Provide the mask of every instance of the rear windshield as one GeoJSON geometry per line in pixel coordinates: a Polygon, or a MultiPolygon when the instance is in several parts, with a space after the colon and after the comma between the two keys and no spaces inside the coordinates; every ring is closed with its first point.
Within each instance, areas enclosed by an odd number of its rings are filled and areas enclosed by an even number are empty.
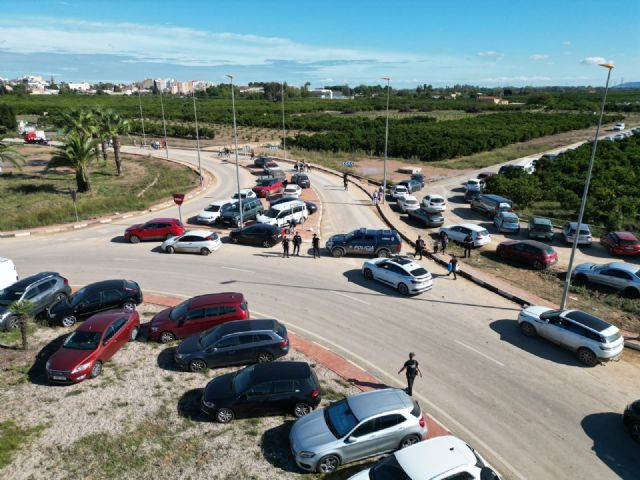
{"type": "Polygon", "coordinates": [[[443,203],[444,201],[444,199],[440,198],[432,198],[431,201],[433,203],[443,203]]]}
{"type": "Polygon", "coordinates": [[[478,236],[488,236],[489,234],[489,232],[485,229],[483,230],[478,232],[478,236]]]}
{"type": "Polygon", "coordinates": [[[536,223],[535,222],[533,226],[535,230],[545,232],[549,232],[552,230],[552,226],[548,224],[536,223]]]}
{"type": "Polygon", "coordinates": [[[543,248],[544,253],[549,255],[555,253],[554,249],[552,247],[548,246],[543,248]]]}
{"type": "Polygon", "coordinates": [[[616,332],[612,334],[607,336],[602,335],[606,343],[613,343],[617,341],[621,338],[621,336],[620,332],[616,332]]]}
{"type": "Polygon", "coordinates": [[[413,276],[417,277],[425,275],[427,275],[427,270],[421,267],[416,269],[415,269],[410,272],[413,276]]]}
{"type": "Polygon", "coordinates": [[[277,327],[276,328],[276,333],[283,339],[287,338],[287,332],[286,327],[282,324],[278,323],[277,327]]]}
{"type": "Polygon", "coordinates": [[[325,420],[329,429],[336,438],[342,438],[358,424],[358,420],[353,414],[350,409],[347,399],[342,400],[334,403],[325,409],[325,420]]]}
{"type": "Polygon", "coordinates": [[[206,208],[205,207],[205,211],[210,212],[217,212],[222,208],[218,205],[211,205],[206,208]]]}

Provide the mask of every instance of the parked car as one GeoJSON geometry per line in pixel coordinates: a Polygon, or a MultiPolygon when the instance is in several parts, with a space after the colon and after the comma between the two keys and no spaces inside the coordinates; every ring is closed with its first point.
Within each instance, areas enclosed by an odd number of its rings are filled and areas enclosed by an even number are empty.
{"type": "Polygon", "coordinates": [[[283,196],[289,196],[299,198],[302,193],[302,188],[298,185],[294,183],[289,183],[285,188],[283,192],[283,196]]]}
{"type": "Polygon", "coordinates": [[[309,201],[305,201],[305,204],[310,215],[316,212],[317,210],[317,205],[313,202],[309,201]]]}
{"type": "Polygon", "coordinates": [[[533,240],[523,240],[521,241],[511,240],[500,242],[495,252],[499,257],[514,260],[532,267],[537,270],[541,270],[558,262],[557,252],[549,245],[533,240]]]}
{"type": "Polygon", "coordinates": [[[530,219],[528,227],[528,235],[530,239],[541,239],[551,241],[554,235],[552,222],[550,219],[543,217],[534,217],[530,219]]]}
{"type": "Polygon", "coordinates": [[[440,233],[447,233],[450,240],[460,243],[463,242],[467,235],[471,235],[474,247],[485,245],[491,242],[491,238],[489,232],[483,227],[473,224],[462,224],[458,225],[445,226],[440,228],[440,233]]]}
{"type": "Polygon", "coordinates": [[[341,257],[346,254],[359,254],[374,255],[377,257],[388,257],[392,254],[399,254],[401,250],[402,241],[397,231],[393,230],[374,230],[361,228],[346,234],[339,234],[331,236],[326,243],[326,247],[334,257],[341,257]]]}
{"type": "Polygon", "coordinates": [[[15,265],[12,260],[0,256],[0,289],[4,288],[14,283],[19,280],[15,265]]]}
{"type": "Polygon", "coordinates": [[[289,343],[288,334],[285,326],[277,321],[268,319],[240,320],[226,323],[187,338],[179,345],[174,354],[174,360],[180,368],[194,372],[210,368],[251,363],[258,363],[269,362],[286,355],[289,351],[289,343]]]}
{"type": "Polygon", "coordinates": [[[280,167],[275,161],[271,160],[268,160],[263,163],[263,173],[267,173],[272,170],[276,169],[280,169],[280,167]]]}
{"type": "Polygon", "coordinates": [[[270,161],[272,160],[268,157],[264,156],[259,156],[254,159],[254,163],[255,167],[263,168],[265,163],[270,161]]]}
{"type": "Polygon", "coordinates": [[[132,312],[143,300],[143,294],[138,284],[134,281],[117,279],[119,280],[106,280],[87,285],[59,302],[55,303],[47,312],[49,320],[67,327],[74,325],[77,321],[99,312],[114,309],[121,309],[126,312],[132,312]]]}
{"type": "Polygon", "coordinates": [[[499,211],[512,211],[512,201],[499,195],[491,194],[483,194],[471,200],[470,208],[483,214],[488,218],[493,218],[499,211]]]}
{"type": "Polygon", "coordinates": [[[478,192],[482,193],[482,183],[479,179],[475,178],[472,178],[467,180],[464,185],[465,191],[470,192],[478,192]]]}
{"type": "MultiPolygon", "coordinates": [[[[222,212],[236,204],[237,200],[226,199],[228,200],[221,200],[213,202],[203,209],[196,217],[196,222],[200,224],[211,225],[216,224],[220,222],[222,212]]],[[[183,228],[180,234],[184,233],[184,228],[183,228]]]]}
{"type": "Polygon", "coordinates": [[[277,178],[283,180],[283,184],[286,184],[286,180],[287,176],[285,172],[282,169],[278,168],[272,168],[258,177],[258,180],[271,179],[277,178]]]}
{"type": "MultiPolygon", "coordinates": [[[[578,245],[591,246],[592,242],[592,236],[590,230],[589,225],[585,224],[581,224],[578,235],[578,245]]],[[[575,236],[577,228],[577,222],[567,222],[564,227],[563,230],[564,239],[566,243],[573,243],[575,236]]]]}
{"type": "Polygon", "coordinates": [[[181,220],[170,218],[158,218],[149,221],[144,224],[137,224],[129,227],[125,230],[124,235],[125,240],[131,243],[137,243],[143,240],[165,240],[183,234],[185,230],[181,220]]]}
{"type": "Polygon", "coordinates": [[[417,181],[421,183],[421,188],[424,188],[427,178],[425,174],[419,173],[413,173],[410,178],[417,181]]]}
{"type": "Polygon", "coordinates": [[[19,319],[11,313],[10,307],[14,302],[27,301],[31,304],[28,314],[33,317],[41,314],[54,304],[63,300],[72,293],[66,278],[55,272],[42,272],[21,279],[0,291],[0,330],[10,330],[19,326],[19,319]]]}
{"type": "Polygon", "coordinates": [[[298,224],[304,224],[309,215],[305,203],[299,200],[294,200],[289,202],[285,202],[272,207],[262,214],[258,215],[256,219],[257,223],[273,225],[282,227],[293,223],[298,224]]]}
{"type": "Polygon", "coordinates": [[[444,225],[444,218],[441,212],[430,212],[423,207],[416,210],[410,211],[408,213],[409,218],[414,219],[419,222],[423,223],[425,227],[436,227],[444,225]]]}
{"type": "Polygon", "coordinates": [[[298,418],[308,415],[321,401],[320,384],[314,371],[306,362],[283,361],[253,364],[237,372],[223,375],[215,378],[208,383],[202,396],[202,410],[221,423],[229,423],[235,418],[260,414],[291,413],[298,418]]]}
{"type": "Polygon", "coordinates": [[[423,188],[424,184],[420,181],[419,180],[410,178],[410,179],[403,180],[399,182],[398,181],[398,185],[402,185],[406,187],[407,187],[408,192],[411,193],[421,190],[423,188]]]}
{"type": "Polygon", "coordinates": [[[423,267],[419,264],[406,257],[395,257],[393,258],[378,258],[365,261],[362,267],[362,273],[367,280],[376,280],[391,286],[405,296],[421,293],[432,289],[432,275],[423,267]]]}
{"type": "Polygon", "coordinates": [[[229,235],[229,238],[232,243],[248,244],[253,245],[259,245],[265,248],[269,248],[282,241],[282,229],[274,225],[256,223],[243,228],[232,230],[229,235]]]}
{"type": "Polygon", "coordinates": [[[460,439],[451,435],[445,435],[426,440],[402,449],[386,457],[379,461],[369,469],[363,470],[348,479],[350,480],[451,480],[500,480],[501,478],[492,467],[477,451],[460,439]]]}
{"type": "Polygon", "coordinates": [[[513,233],[517,235],[520,230],[520,222],[519,218],[516,213],[505,211],[501,211],[494,216],[493,221],[497,228],[498,232],[513,233]]]}
{"type": "Polygon", "coordinates": [[[162,243],[161,250],[169,254],[177,252],[190,253],[198,253],[205,256],[217,250],[221,247],[221,242],[218,234],[209,230],[191,230],[180,236],[170,238],[162,243]]]}
{"type": "Polygon", "coordinates": [[[494,172],[481,172],[481,173],[477,175],[477,179],[482,181],[486,183],[486,179],[496,175],[496,173],[494,172]]]}
{"type": "Polygon", "coordinates": [[[273,195],[276,195],[280,193],[285,189],[281,178],[270,178],[268,179],[263,179],[258,181],[256,186],[253,187],[253,191],[256,193],[257,197],[263,197],[268,198],[273,195]]]}
{"type": "Polygon", "coordinates": [[[636,442],[640,443],[640,399],[628,405],[625,410],[623,416],[623,422],[625,426],[628,430],[631,436],[636,442]]]}
{"type": "Polygon", "coordinates": [[[291,429],[289,436],[291,448],[297,465],[305,471],[316,471],[320,473],[331,473],[342,465],[416,444],[426,436],[427,430],[425,419],[418,403],[414,401],[402,389],[386,388],[352,395],[297,420],[291,429]]]}
{"type": "Polygon", "coordinates": [[[390,193],[391,198],[396,200],[401,197],[410,194],[410,192],[408,188],[404,185],[397,184],[392,187],[390,193]]]}
{"type": "Polygon", "coordinates": [[[423,198],[421,203],[426,210],[430,212],[444,212],[446,209],[447,201],[443,196],[436,194],[428,194],[423,198]]]}
{"type": "Polygon", "coordinates": [[[191,298],[174,307],[168,308],[156,314],[152,319],[149,326],[149,340],[167,343],[176,339],[190,336],[227,322],[248,319],[250,315],[247,304],[242,293],[230,292],[210,294],[196,296],[191,298]]]}
{"type": "Polygon", "coordinates": [[[482,196],[482,192],[478,191],[469,190],[464,192],[464,201],[467,202],[471,202],[476,199],[477,199],[482,196]]]}
{"type": "Polygon", "coordinates": [[[510,172],[521,172],[525,173],[525,169],[523,166],[511,164],[507,164],[500,167],[498,173],[500,175],[506,174],[510,172]]]}
{"type": "Polygon", "coordinates": [[[585,263],[577,265],[571,274],[574,279],[574,283],[578,285],[593,284],[601,285],[616,290],[626,297],[631,298],[636,298],[640,297],[640,267],[636,265],[622,262],[613,262],[615,263],[603,264],[585,263]]]}
{"type": "Polygon", "coordinates": [[[530,306],[522,309],[518,317],[518,323],[523,334],[532,337],[537,335],[576,353],[579,360],[589,366],[594,366],[599,362],[619,359],[624,347],[624,340],[618,328],[599,318],[579,310],[555,310],[541,306],[530,306]]]}
{"type": "Polygon", "coordinates": [[[237,191],[232,197],[232,199],[238,200],[240,198],[244,200],[245,199],[253,199],[257,198],[257,196],[255,192],[251,189],[247,188],[243,189],[241,189],[239,193],[237,191]]]}
{"type": "Polygon", "coordinates": [[[617,123],[616,123],[613,128],[614,131],[621,131],[625,129],[625,123],[621,122],[617,123]]]}
{"type": "Polygon", "coordinates": [[[310,179],[308,175],[304,173],[295,173],[297,174],[292,175],[291,179],[289,183],[291,184],[291,183],[299,185],[303,189],[311,187],[311,183],[310,179]]]}
{"type": "Polygon", "coordinates": [[[636,256],[640,255],[640,241],[632,232],[610,232],[600,238],[601,245],[607,249],[611,255],[619,255],[636,256]]]}
{"type": "MultiPolygon", "coordinates": [[[[249,199],[241,201],[243,214],[242,219],[244,223],[250,220],[254,220],[258,214],[264,210],[262,203],[259,199],[255,198],[256,199],[249,199]]],[[[223,225],[241,227],[240,209],[240,205],[237,204],[221,213],[221,221],[223,225]]]]}
{"type": "Polygon", "coordinates": [[[89,378],[94,378],[100,375],[103,369],[103,365],[123,346],[128,342],[137,338],[140,327],[139,315],[137,311],[133,310],[128,312],[116,311],[100,313],[89,318],[66,338],[62,346],[47,360],[45,369],[49,381],[55,383],[77,383],[89,378]]]}
{"type": "Polygon", "coordinates": [[[420,208],[420,204],[415,196],[409,195],[401,197],[397,200],[397,207],[400,212],[405,213],[420,208]]]}

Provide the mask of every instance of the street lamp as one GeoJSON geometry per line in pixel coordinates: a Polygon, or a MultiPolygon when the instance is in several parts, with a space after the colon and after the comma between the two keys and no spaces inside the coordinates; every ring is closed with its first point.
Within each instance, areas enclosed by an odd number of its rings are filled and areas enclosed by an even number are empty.
{"type": "Polygon", "coordinates": [[[390,87],[390,77],[383,77],[381,78],[387,82],[387,94],[386,111],[385,134],[385,147],[384,152],[383,175],[383,189],[382,202],[384,203],[386,197],[387,185],[387,159],[388,139],[389,117],[389,109],[390,87]]]}
{"type": "Polygon", "coordinates": [[[146,148],[146,138],[144,124],[144,120],[141,99],[140,90],[138,87],[138,91],[139,105],[141,122],[143,137],[143,148],[146,148]]]}
{"type": "Polygon", "coordinates": [[[159,88],[160,95],[161,107],[164,133],[165,149],[167,161],[169,159],[168,146],[167,136],[166,129],[166,124],[164,110],[163,104],[162,87],[159,88]]]}
{"type": "Polygon", "coordinates": [[[196,134],[197,148],[197,152],[198,164],[199,174],[200,186],[204,185],[203,184],[203,179],[201,163],[200,150],[199,135],[197,115],[195,93],[195,89],[193,89],[192,94],[193,100],[193,104],[195,123],[196,134]]]}
{"type": "Polygon", "coordinates": [[[281,85],[282,109],[282,114],[283,136],[283,149],[284,161],[286,161],[286,139],[285,118],[284,93],[284,81],[281,85]]]}
{"type": "Polygon", "coordinates": [[[569,290],[575,255],[579,238],[580,227],[582,223],[590,181],[591,179],[593,166],[595,158],[599,132],[603,117],[611,71],[615,66],[612,64],[599,64],[608,70],[604,94],[602,101],[600,114],[593,143],[591,155],[588,168],[587,176],[581,200],[577,226],[575,231],[568,268],[566,275],[564,288],[560,306],[561,311],[565,309],[569,290]]]}
{"type": "Polygon", "coordinates": [[[236,172],[237,182],[237,187],[238,201],[240,216],[240,227],[244,226],[243,225],[243,217],[242,200],[240,190],[239,167],[237,135],[236,115],[235,110],[235,100],[234,96],[233,75],[227,74],[226,76],[230,79],[231,89],[232,102],[233,124],[235,151],[236,172]]]}

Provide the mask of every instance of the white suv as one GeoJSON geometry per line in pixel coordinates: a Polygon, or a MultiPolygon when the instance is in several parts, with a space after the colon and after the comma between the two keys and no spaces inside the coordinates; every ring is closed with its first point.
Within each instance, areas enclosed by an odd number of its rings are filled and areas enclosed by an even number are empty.
{"type": "Polygon", "coordinates": [[[440,233],[447,233],[449,240],[462,244],[467,235],[471,235],[474,247],[485,245],[491,242],[491,238],[489,232],[483,227],[473,224],[462,224],[456,225],[444,226],[440,228],[440,233]]]}
{"type": "Polygon", "coordinates": [[[396,257],[394,258],[378,258],[365,261],[362,267],[362,271],[365,278],[369,280],[376,280],[391,286],[396,289],[403,295],[418,294],[432,289],[432,275],[423,267],[419,264],[406,257],[396,257]]]}
{"type": "Polygon", "coordinates": [[[402,197],[398,198],[397,202],[397,206],[400,212],[405,213],[409,211],[417,210],[421,206],[415,196],[407,195],[402,197]]]}
{"type": "Polygon", "coordinates": [[[222,211],[234,205],[238,200],[226,199],[228,200],[222,200],[216,201],[210,204],[203,210],[198,214],[196,219],[197,223],[209,225],[214,224],[219,222],[222,211]]]}
{"type": "Polygon", "coordinates": [[[443,196],[435,194],[430,194],[425,196],[422,200],[422,204],[428,212],[444,212],[446,209],[446,204],[447,204],[446,200],[443,196]]]}
{"type": "Polygon", "coordinates": [[[524,335],[532,337],[537,335],[575,352],[580,361],[589,366],[593,366],[602,361],[619,360],[624,347],[624,340],[618,328],[599,318],[579,310],[566,310],[562,311],[540,306],[531,306],[523,309],[518,316],[519,327],[524,335]]]}

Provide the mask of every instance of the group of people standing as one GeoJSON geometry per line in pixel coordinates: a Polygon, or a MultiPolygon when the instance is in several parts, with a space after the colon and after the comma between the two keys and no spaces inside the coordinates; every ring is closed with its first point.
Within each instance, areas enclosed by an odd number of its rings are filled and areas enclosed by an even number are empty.
{"type": "Polygon", "coordinates": [[[374,206],[383,203],[383,198],[384,200],[383,193],[383,188],[381,185],[378,189],[373,191],[371,195],[372,201],[374,206]]]}
{"type": "MultiPolygon", "coordinates": [[[[293,236],[291,240],[289,240],[288,236],[285,234],[282,240],[283,254],[283,258],[288,258],[290,257],[289,251],[291,243],[293,246],[293,252],[291,256],[300,256],[300,249],[302,242],[302,238],[300,234],[296,231],[293,236]]],[[[312,250],[313,258],[320,258],[320,239],[317,234],[314,233],[312,239],[312,250]]]]}
{"type": "Polygon", "coordinates": [[[305,162],[304,158],[303,160],[294,162],[294,167],[295,171],[302,173],[305,172],[310,172],[310,164],[305,162]]]}

